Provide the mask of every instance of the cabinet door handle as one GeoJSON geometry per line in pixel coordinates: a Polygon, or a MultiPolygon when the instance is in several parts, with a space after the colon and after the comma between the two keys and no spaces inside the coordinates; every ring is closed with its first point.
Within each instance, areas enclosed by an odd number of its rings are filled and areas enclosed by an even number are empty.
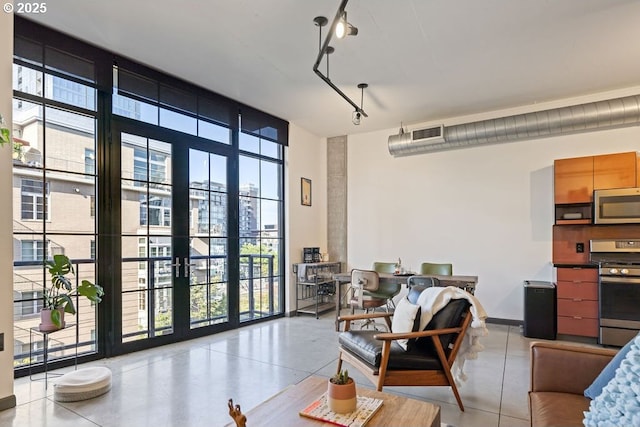
{"type": "Polygon", "coordinates": [[[573,298],[573,301],[576,302],[580,302],[583,300],[580,298],[573,298]]]}
{"type": "Polygon", "coordinates": [[[579,316],[573,316],[573,318],[577,320],[581,320],[583,318],[579,316]]]}
{"type": "Polygon", "coordinates": [[[583,282],[580,280],[575,280],[572,282],[578,284],[581,283],[583,282]]]}

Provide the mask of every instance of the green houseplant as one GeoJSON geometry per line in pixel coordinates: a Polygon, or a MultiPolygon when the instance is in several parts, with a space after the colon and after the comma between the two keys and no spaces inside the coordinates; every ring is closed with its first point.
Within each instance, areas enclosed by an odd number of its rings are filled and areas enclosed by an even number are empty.
{"type": "Polygon", "coordinates": [[[41,322],[40,329],[44,331],[49,331],[59,329],[64,327],[64,312],[75,315],[76,311],[73,298],[79,295],[85,297],[95,303],[99,303],[105,292],[102,287],[87,280],[82,280],[80,284],[76,287],[68,275],[74,275],[74,268],[69,258],[66,255],[58,254],[53,256],[52,260],[44,261],[51,278],[49,287],[45,290],[44,299],[44,304],[41,314],[41,322]]]}
{"type": "Polygon", "coordinates": [[[339,371],[339,372],[328,380],[327,403],[331,411],[337,413],[349,413],[355,411],[357,404],[357,399],[355,383],[352,378],[348,376],[348,370],[339,371]]]}
{"type": "Polygon", "coordinates": [[[10,138],[10,131],[9,129],[5,127],[5,123],[3,118],[1,114],[0,115],[0,146],[4,145],[6,143],[10,143],[11,139],[10,138]]]}

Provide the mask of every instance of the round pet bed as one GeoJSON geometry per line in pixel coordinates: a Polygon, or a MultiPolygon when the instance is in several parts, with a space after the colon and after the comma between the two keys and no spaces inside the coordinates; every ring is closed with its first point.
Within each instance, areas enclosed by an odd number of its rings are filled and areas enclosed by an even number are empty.
{"type": "Polygon", "coordinates": [[[54,385],[54,400],[61,402],[66,402],[79,401],[93,398],[101,395],[107,392],[111,389],[112,375],[110,370],[105,367],[90,367],[76,370],[65,374],[58,379],[54,385]]]}

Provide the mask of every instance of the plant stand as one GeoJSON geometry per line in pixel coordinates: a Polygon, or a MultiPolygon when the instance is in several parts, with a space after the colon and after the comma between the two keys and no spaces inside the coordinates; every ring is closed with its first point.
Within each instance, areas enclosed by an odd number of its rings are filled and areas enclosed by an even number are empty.
{"type": "Polygon", "coordinates": [[[31,381],[39,381],[44,380],[45,384],[45,391],[48,386],[48,378],[50,374],[53,377],[58,377],[64,374],[59,373],[49,373],[48,370],[49,337],[51,335],[75,326],[76,331],[75,336],[75,346],[74,369],[77,370],[78,350],[78,340],[79,330],[75,324],[67,324],[66,327],[53,331],[41,331],[38,326],[30,328],[29,351],[29,376],[31,381]],[[32,370],[33,363],[32,363],[34,336],[37,336],[42,334],[43,346],[43,363],[44,372],[41,378],[34,377],[32,370]]]}

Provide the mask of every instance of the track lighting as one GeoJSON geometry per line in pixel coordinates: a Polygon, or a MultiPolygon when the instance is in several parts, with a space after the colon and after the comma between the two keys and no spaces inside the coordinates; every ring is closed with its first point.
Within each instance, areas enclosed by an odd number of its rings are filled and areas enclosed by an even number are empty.
{"type": "Polygon", "coordinates": [[[326,37],[323,43],[322,32],[322,27],[328,25],[328,18],[320,16],[313,18],[314,23],[319,29],[319,51],[315,62],[313,68],[314,73],[319,77],[354,108],[352,116],[352,122],[356,125],[360,124],[361,117],[369,117],[362,107],[362,102],[363,90],[369,85],[362,83],[357,86],[362,90],[360,107],[329,79],[329,67],[328,60],[329,56],[334,50],[329,44],[334,34],[338,38],[342,38],[346,35],[358,35],[358,29],[347,22],[347,15],[345,10],[348,0],[341,0],[340,5],[326,37]],[[319,69],[320,63],[326,57],[327,61],[327,72],[325,76],[319,69]]]}
{"type": "Polygon", "coordinates": [[[364,112],[363,108],[362,110],[363,102],[363,97],[364,89],[368,87],[368,84],[364,83],[360,83],[357,87],[361,89],[361,99],[360,108],[356,108],[352,115],[352,123],[355,125],[360,125],[362,115],[364,112]]]}
{"type": "Polygon", "coordinates": [[[338,39],[342,39],[347,35],[352,35],[354,36],[358,34],[358,29],[352,25],[347,21],[347,12],[343,10],[343,12],[335,27],[335,34],[338,39]]]}

